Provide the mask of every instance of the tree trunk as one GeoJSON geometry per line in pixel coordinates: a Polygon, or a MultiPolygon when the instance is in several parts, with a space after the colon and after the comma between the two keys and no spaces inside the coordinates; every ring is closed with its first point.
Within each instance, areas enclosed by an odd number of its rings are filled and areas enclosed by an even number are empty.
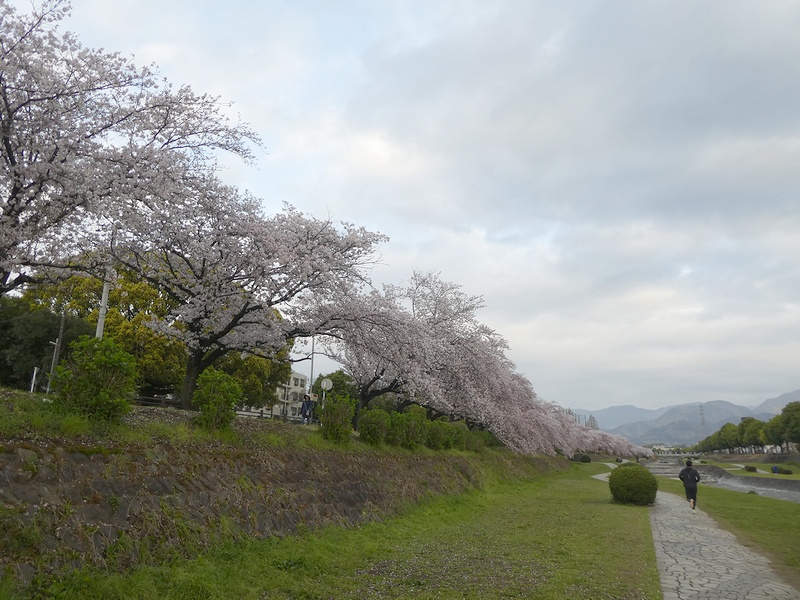
{"type": "Polygon", "coordinates": [[[195,350],[190,352],[187,360],[186,371],[181,394],[181,407],[185,409],[192,409],[192,398],[197,386],[197,380],[204,368],[203,363],[203,352],[199,350],[195,350]]]}
{"type": "Polygon", "coordinates": [[[356,403],[353,420],[352,422],[354,431],[359,431],[360,417],[362,411],[367,404],[369,400],[368,398],[359,397],[356,403]]]}

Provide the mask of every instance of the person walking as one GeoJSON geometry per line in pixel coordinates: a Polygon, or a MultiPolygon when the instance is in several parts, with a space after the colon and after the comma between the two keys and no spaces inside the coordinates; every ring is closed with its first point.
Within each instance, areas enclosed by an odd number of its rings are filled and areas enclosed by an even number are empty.
{"type": "Polygon", "coordinates": [[[685,490],[686,498],[694,512],[696,507],[698,483],[700,480],[699,472],[693,468],[691,460],[687,460],[684,467],[680,472],[678,477],[683,483],[685,490]]]}

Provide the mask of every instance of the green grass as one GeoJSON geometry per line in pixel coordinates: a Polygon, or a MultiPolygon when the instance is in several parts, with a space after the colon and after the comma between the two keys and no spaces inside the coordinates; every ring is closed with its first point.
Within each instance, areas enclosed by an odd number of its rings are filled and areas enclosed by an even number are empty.
{"type": "MultiPolygon", "coordinates": [[[[146,567],[124,574],[78,571],[49,584],[36,598],[238,599],[439,598],[497,598],[516,597],[637,600],[661,597],[647,508],[613,504],[606,484],[589,476],[608,469],[596,463],[574,464],[568,473],[545,476],[535,483],[488,484],[483,491],[457,497],[441,498],[411,509],[401,517],[349,530],[333,528],[286,538],[227,544],[196,560],[179,560],[156,567],[146,567]]],[[[233,431],[211,434],[179,422],[142,421],[99,428],[81,417],[57,417],[40,397],[0,389],[0,435],[15,438],[71,438],[76,445],[89,447],[98,440],[148,446],[150,441],[166,440],[178,445],[205,442],[229,447],[296,448],[362,453],[377,452],[354,438],[346,450],[322,439],[317,429],[264,420],[244,437],[233,431]]],[[[747,545],[770,557],[783,577],[800,588],[800,521],[795,503],[701,485],[700,507],[747,545]]],[[[8,582],[0,581],[0,600],[26,599],[8,582]]],[[[34,531],[18,530],[7,543],[30,544],[34,531]]],[[[660,489],[683,495],[681,483],[660,477],[660,489]]],[[[432,453],[426,448],[414,453],[432,453]]]]}
{"type": "Polygon", "coordinates": [[[533,596],[542,600],[585,599],[647,600],[661,598],[647,508],[612,503],[607,483],[590,478],[591,474],[608,470],[600,464],[576,465],[569,472],[547,476],[536,482],[495,485],[481,492],[438,499],[413,508],[400,517],[350,530],[333,527],[292,537],[228,545],[197,560],[178,562],[169,566],[142,568],[128,575],[80,572],[58,582],[48,593],[52,598],[157,599],[254,599],[434,598],[483,599],[533,596]]]}
{"type": "MultiPolygon", "coordinates": [[[[700,485],[698,495],[698,506],[716,520],[721,527],[734,533],[741,542],[770,558],[776,568],[785,579],[796,586],[800,587],[800,506],[793,502],[709,486],[700,485]]],[[[684,495],[682,483],[676,480],[659,477],[659,489],[682,496],[684,495]]]]}

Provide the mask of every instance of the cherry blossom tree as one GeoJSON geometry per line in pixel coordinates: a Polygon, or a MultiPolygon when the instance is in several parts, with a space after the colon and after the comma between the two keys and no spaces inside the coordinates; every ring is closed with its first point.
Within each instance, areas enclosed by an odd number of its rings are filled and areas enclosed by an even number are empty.
{"type": "Polygon", "coordinates": [[[358,409],[364,408],[372,398],[388,393],[397,394],[443,414],[454,414],[447,374],[454,372],[448,365],[454,350],[456,323],[463,320],[478,300],[468,299],[455,287],[440,280],[438,276],[415,273],[406,287],[385,286],[382,292],[371,290],[362,297],[351,293],[346,304],[340,303],[332,309],[326,321],[329,336],[323,343],[326,353],[340,363],[352,378],[358,394],[358,409]]]}
{"type": "Polygon", "coordinates": [[[627,455],[643,452],[622,438],[595,431],[578,424],[560,407],[543,401],[537,396],[530,381],[517,372],[514,365],[505,355],[507,344],[501,336],[477,320],[476,311],[484,304],[480,297],[466,295],[457,285],[441,280],[438,274],[416,272],[405,286],[385,286],[383,293],[374,290],[346,304],[353,316],[348,320],[340,318],[341,329],[326,341],[327,354],[341,363],[354,382],[362,408],[372,398],[385,393],[393,393],[436,412],[463,419],[489,429],[507,446],[515,451],[528,454],[563,454],[570,457],[577,449],[602,450],[627,455]]]}
{"type": "Polygon", "coordinates": [[[217,98],[194,94],[190,88],[173,89],[151,68],[139,68],[119,55],[85,48],[73,34],[58,32],[60,22],[68,15],[70,6],[66,0],[44,0],[27,15],[18,14],[5,2],[0,2],[0,296],[25,284],[31,277],[25,266],[57,263],[60,257],[75,256],[73,247],[63,242],[88,233],[82,225],[88,215],[113,203],[129,189],[150,185],[160,178],[150,177],[177,153],[196,170],[213,169],[215,151],[225,150],[249,159],[251,143],[258,140],[249,127],[228,121],[217,98]],[[64,235],[64,228],[71,228],[70,236],[64,235]]]}
{"type": "Polygon", "coordinates": [[[182,404],[189,406],[198,376],[203,370],[230,351],[247,352],[270,359],[294,337],[313,333],[314,323],[309,322],[307,307],[318,297],[332,296],[365,280],[364,269],[374,261],[374,247],[384,237],[346,223],[339,224],[306,216],[287,204],[280,213],[267,217],[261,213],[259,202],[209,175],[199,176],[187,171],[179,186],[164,185],[156,192],[150,187],[139,196],[132,191],[125,199],[123,215],[112,215],[118,225],[112,234],[102,227],[108,237],[97,250],[107,249],[114,261],[146,280],[172,300],[169,315],[152,325],[160,331],[183,342],[188,350],[187,369],[182,391],[182,404]]]}
{"type": "Polygon", "coordinates": [[[471,420],[488,426],[491,403],[477,400],[494,396],[491,391],[500,384],[492,378],[506,376],[510,363],[504,358],[505,340],[475,319],[475,312],[482,304],[482,299],[465,295],[458,286],[444,281],[436,274],[415,273],[406,286],[386,286],[382,292],[372,291],[361,299],[351,299],[346,308],[358,318],[340,319],[343,325],[327,348],[328,354],[342,364],[355,383],[361,408],[374,397],[391,392],[438,413],[471,420]]]}

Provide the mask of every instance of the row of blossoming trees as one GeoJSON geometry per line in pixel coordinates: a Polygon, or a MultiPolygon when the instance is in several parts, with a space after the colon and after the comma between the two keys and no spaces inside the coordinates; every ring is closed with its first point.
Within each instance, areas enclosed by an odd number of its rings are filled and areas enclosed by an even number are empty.
{"type": "Polygon", "coordinates": [[[152,286],[164,298],[166,309],[151,319],[150,327],[185,346],[188,359],[181,397],[188,407],[200,373],[219,358],[236,351],[272,358],[293,340],[316,336],[356,383],[361,407],[374,397],[392,392],[438,413],[466,419],[487,428],[512,449],[524,453],[594,451],[628,455],[645,452],[622,438],[578,425],[557,406],[543,402],[505,356],[506,341],[475,318],[483,302],[433,274],[415,273],[406,285],[373,289],[367,276],[384,236],[354,225],[311,217],[287,205],[268,216],[262,202],[219,180],[216,159],[222,151],[250,160],[260,141],[247,125],[229,121],[218,99],[168,85],[153,68],[139,68],[123,57],[83,47],[73,35],[60,33],[59,24],[70,12],[66,0],[45,0],[29,14],[20,14],[0,0],[0,151],[2,158],[0,237],[0,296],[35,287],[43,276],[61,278],[80,273],[106,279],[121,270],[152,286]]]}

